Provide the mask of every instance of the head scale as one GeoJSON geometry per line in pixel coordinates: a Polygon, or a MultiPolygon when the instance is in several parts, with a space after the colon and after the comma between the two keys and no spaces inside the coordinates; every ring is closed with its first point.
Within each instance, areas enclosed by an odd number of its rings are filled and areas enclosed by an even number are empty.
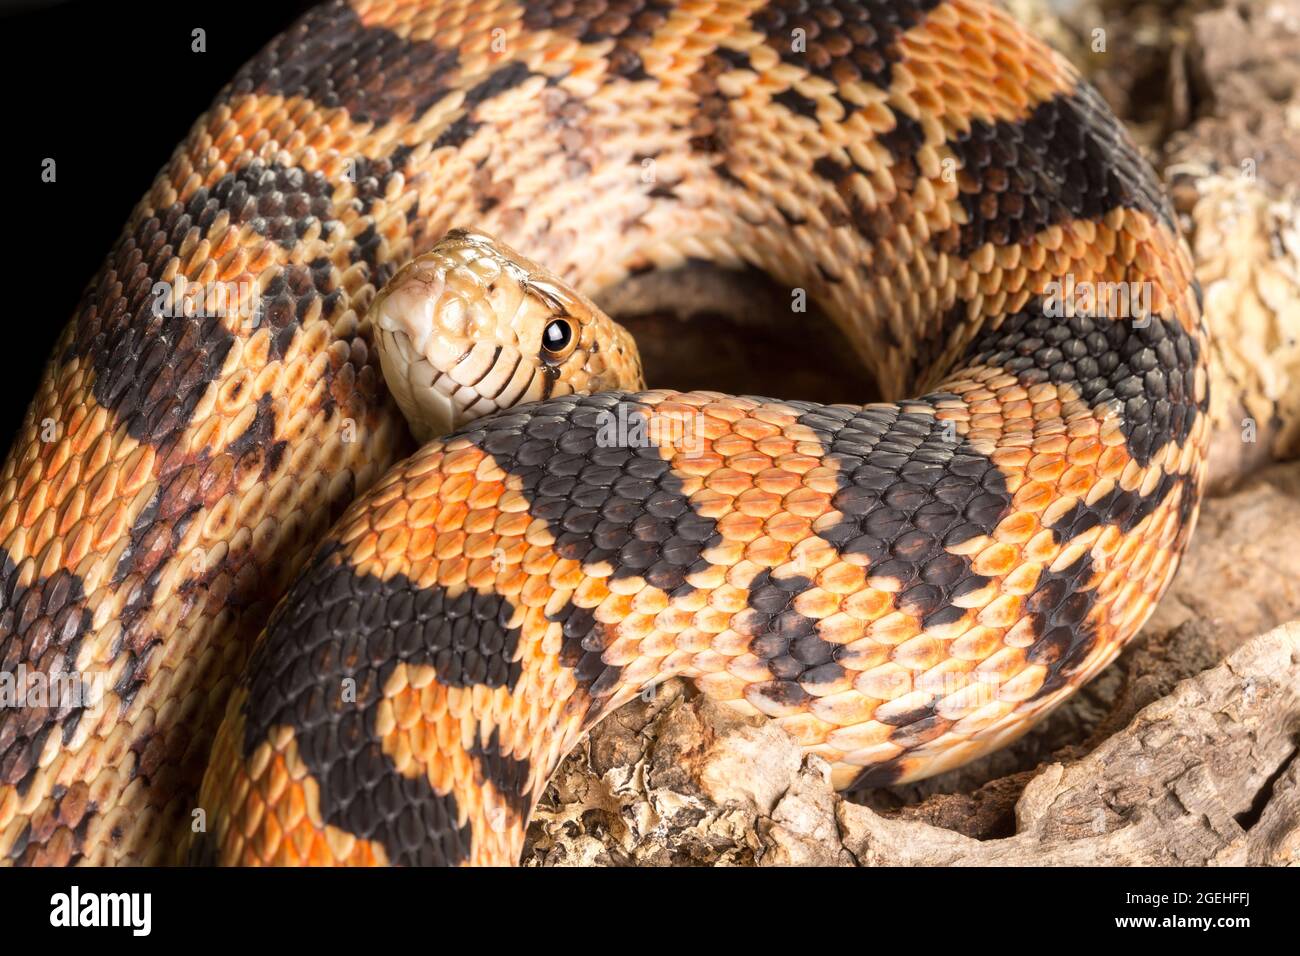
{"type": "Polygon", "coordinates": [[[447,434],[475,418],[509,407],[558,395],[644,388],[639,356],[631,335],[575,290],[501,242],[482,233],[459,229],[450,232],[429,251],[407,264],[380,290],[369,310],[386,382],[419,441],[447,434]]]}

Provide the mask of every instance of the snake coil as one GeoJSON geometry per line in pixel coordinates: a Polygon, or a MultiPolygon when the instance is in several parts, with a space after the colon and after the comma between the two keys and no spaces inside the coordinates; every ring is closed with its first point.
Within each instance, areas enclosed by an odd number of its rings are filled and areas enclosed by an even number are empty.
{"type": "Polygon", "coordinates": [[[16,864],[111,863],[486,863],[517,859],[528,813],[558,761],[599,718],[649,684],[676,673],[741,712],[766,715],[832,765],[836,786],[892,783],[940,772],[1008,743],[1105,666],[1143,623],[1168,584],[1195,524],[1207,442],[1206,336],[1187,251],[1153,174],[1099,97],[1064,60],[981,0],[378,0],[322,5],[268,45],[218,96],[142,199],[62,337],[0,477],[0,670],[97,678],[104,697],[0,710],[0,859],[16,864]],[[588,293],[640,272],[699,262],[758,269],[817,303],[835,321],[887,395],[917,397],[856,407],[664,390],[557,394],[476,420],[415,452],[381,374],[369,306],[395,272],[459,224],[487,230],[588,293]],[[243,309],[155,308],[157,285],[222,288],[251,288],[243,309]],[[642,438],[605,439],[610,422],[642,438]]]}

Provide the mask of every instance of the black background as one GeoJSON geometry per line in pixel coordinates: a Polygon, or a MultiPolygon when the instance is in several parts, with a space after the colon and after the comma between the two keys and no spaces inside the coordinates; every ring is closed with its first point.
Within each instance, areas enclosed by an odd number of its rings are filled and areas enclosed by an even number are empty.
{"type": "Polygon", "coordinates": [[[96,0],[60,3],[0,1],[0,90],[4,90],[0,158],[3,188],[0,289],[0,451],[9,449],[53,346],[131,212],[192,125],[238,68],[312,4],[304,2],[230,0],[208,3],[96,0]],[[191,52],[193,28],[205,29],[207,53],[191,52]],[[48,156],[57,162],[57,181],[41,181],[42,163],[48,156]]]}

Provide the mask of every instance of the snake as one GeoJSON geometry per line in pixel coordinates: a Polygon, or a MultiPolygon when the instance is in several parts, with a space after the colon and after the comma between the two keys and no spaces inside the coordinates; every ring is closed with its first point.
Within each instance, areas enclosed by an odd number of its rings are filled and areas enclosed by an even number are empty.
{"type": "Polygon", "coordinates": [[[140,201],[56,345],[0,476],[0,806],[0,859],[9,864],[467,865],[516,863],[549,775],[605,715],[671,676],[734,712],[777,724],[844,790],[901,784],[947,771],[1011,743],[1112,661],[1150,615],[1189,544],[1206,478],[1208,338],[1188,250],[1155,173],[1101,97],[1064,58],[987,0],[335,0],[310,10],[241,69],[200,117],[140,201]],[[791,294],[787,324],[799,336],[820,308],[886,399],[853,406],[760,396],[778,387],[756,376],[751,396],[646,388],[635,340],[594,303],[624,280],[701,265],[760,273],[791,294]],[[14,706],[15,678],[50,691],[14,706]]]}

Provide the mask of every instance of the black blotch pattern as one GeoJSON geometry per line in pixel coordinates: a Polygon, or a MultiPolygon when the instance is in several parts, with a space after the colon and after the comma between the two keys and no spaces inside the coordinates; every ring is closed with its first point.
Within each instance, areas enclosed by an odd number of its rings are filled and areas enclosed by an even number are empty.
{"type": "Polygon", "coordinates": [[[1098,220],[1115,208],[1135,209],[1160,218],[1170,229],[1174,228],[1171,210],[1150,167],[1097,92],[1083,81],[1072,92],[1058,95],[1038,105],[1025,120],[988,123],[973,120],[970,129],[947,143],[962,167],[960,201],[969,219],[960,229],[959,253],[967,256],[988,242],[1000,247],[1026,242],[1046,227],[1073,219],[1098,220]]]}
{"type": "Polygon", "coordinates": [[[601,657],[611,638],[606,627],[595,620],[594,609],[581,608],[567,602],[560,610],[548,616],[549,621],[561,623],[562,629],[562,641],[559,658],[561,664],[573,671],[576,682],[585,689],[592,702],[586,713],[585,722],[589,725],[597,721],[603,712],[602,706],[616,688],[623,671],[620,666],[606,664],[601,657]]]}
{"type": "Polygon", "coordinates": [[[678,479],[658,447],[638,440],[635,422],[653,410],[626,393],[608,392],[586,397],[561,396],[480,420],[457,433],[487,454],[518,482],[534,517],[545,521],[555,538],[555,553],[588,566],[608,561],[615,581],[638,576],[654,587],[669,593],[688,587],[686,576],[702,559],[700,554],[719,539],[715,521],[694,513],[678,479]]]}
{"type": "MultiPolygon", "coordinates": [[[[942,0],[772,0],[751,16],[751,26],[765,36],[767,44],[785,61],[839,86],[854,82],[865,82],[884,89],[892,84],[892,65],[900,60],[900,52],[897,43],[902,34],[922,22],[929,11],[937,7],[942,0]],[[795,49],[795,29],[802,29],[807,48],[795,49]]],[[[849,112],[857,108],[846,103],[849,112]]]]}
{"type": "MultiPolygon", "coordinates": [[[[268,328],[271,336],[269,354],[272,360],[282,359],[286,355],[294,337],[314,305],[319,301],[323,318],[329,319],[338,307],[345,293],[335,286],[330,259],[322,256],[307,263],[287,263],[264,289],[253,317],[253,328],[268,328]]],[[[373,234],[373,226],[367,232],[373,234]]]]}
{"type": "Polygon", "coordinates": [[[312,10],[274,40],[238,72],[221,96],[226,99],[249,93],[306,97],[325,109],[344,107],[356,122],[381,124],[406,111],[417,118],[449,93],[448,77],[458,66],[458,52],[453,48],[441,48],[433,42],[407,40],[384,28],[363,26],[355,11],[342,0],[334,0],[312,10]]]}
{"type": "MultiPolygon", "coordinates": [[[[925,144],[925,133],[920,123],[905,113],[891,109],[895,119],[894,128],[880,135],[878,141],[890,155],[889,173],[896,188],[888,200],[872,207],[865,204],[855,184],[859,179],[874,181],[879,175],[862,168],[848,156],[848,163],[830,156],[819,157],[813,164],[814,174],[829,182],[835,189],[843,208],[824,203],[823,213],[832,227],[851,225],[872,244],[862,265],[871,275],[886,275],[897,271],[899,264],[889,239],[914,217],[912,193],[921,175],[916,157],[925,144]]],[[[888,326],[882,326],[882,334],[888,333],[888,326]]]]}
{"type": "Polygon", "coordinates": [[[292,249],[314,223],[322,223],[324,235],[337,228],[332,205],[333,186],[323,173],[255,159],[247,165],[225,175],[210,190],[204,186],[197,190],[183,206],[192,223],[204,237],[219,212],[226,211],[234,225],[248,224],[259,234],[274,241],[286,250],[292,249]]]}
{"type": "Polygon", "coordinates": [[[650,41],[657,30],[664,25],[676,4],[671,0],[585,0],[577,4],[570,0],[544,0],[525,4],[523,23],[530,30],[552,30],[591,44],[614,40],[614,46],[608,56],[611,74],[632,81],[648,79],[640,52],[650,41]]]}
{"type": "Polygon", "coordinates": [[[955,621],[951,600],[988,582],[970,569],[970,561],[947,550],[974,537],[990,534],[1011,509],[1011,498],[1002,472],[933,414],[939,403],[955,397],[937,393],[913,401],[859,407],[787,403],[804,410],[798,421],[813,430],[826,449],[827,459],[837,468],[837,490],[830,503],[841,519],[819,534],[841,554],[867,558],[869,575],[895,578],[902,586],[895,599],[897,607],[918,617],[925,628],[955,621]]]}
{"type": "Polygon", "coordinates": [[[406,145],[399,145],[389,155],[377,159],[361,156],[354,157],[352,171],[355,182],[355,196],[359,211],[363,214],[369,214],[376,199],[385,195],[393,178],[403,170],[414,148],[406,145]]]}
{"type": "MultiPolygon", "coordinates": [[[[76,673],[76,658],[92,620],[80,578],[62,569],[25,587],[18,581],[18,568],[5,548],[0,548],[0,671],[10,676],[16,692],[20,690],[20,666],[24,693],[33,689],[28,682],[38,672],[48,677],[46,706],[37,706],[29,699],[26,706],[0,706],[0,786],[14,786],[20,796],[25,795],[33,782],[39,756],[50,733],[61,732],[64,745],[70,741],[85,710],[85,699],[69,699],[65,691],[74,689],[58,677],[76,673]]],[[[90,675],[82,675],[81,690],[88,690],[90,675]]]]}
{"type": "Polygon", "coordinates": [[[1035,640],[1025,653],[1028,664],[1047,664],[1048,673],[1034,697],[1041,697],[1063,686],[1092,649],[1097,637],[1095,627],[1086,619],[1097,602],[1096,589],[1083,590],[1093,572],[1092,556],[1084,554],[1070,566],[1058,572],[1043,569],[1033,591],[1026,599],[1024,608],[1032,617],[1035,640]]]}
{"type": "Polygon", "coordinates": [[[434,141],[433,148],[438,149],[447,146],[458,147],[464,144],[483,124],[471,118],[478,105],[519,85],[533,75],[524,63],[512,62],[499,68],[466,92],[461,115],[446,128],[434,141]]]}
{"type": "Polygon", "coordinates": [[[851,790],[872,787],[884,787],[896,784],[901,780],[904,770],[903,758],[895,758],[865,767],[861,772],[846,789],[851,790]]]}
{"type": "Polygon", "coordinates": [[[227,451],[237,460],[251,453],[270,448],[273,444],[275,425],[274,403],[271,395],[267,393],[258,398],[254,418],[247,428],[227,446],[227,451]]]}
{"type": "Polygon", "coordinates": [[[792,87],[772,96],[773,101],[783,106],[795,114],[809,118],[815,119],[817,114],[817,106],[816,101],[800,93],[792,87]]]}
{"type": "MultiPolygon", "coordinates": [[[[174,442],[186,428],[209,383],[218,375],[234,339],[219,317],[156,314],[153,288],[194,223],[179,203],[139,224],[134,231],[121,239],[84,297],[75,319],[76,333],[70,355],[89,360],[95,374],[90,389],[97,403],[125,423],[129,436],[160,448],[174,442]]],[[[180,310],[160,309],[165,314],[180,310]]]]}
{"type": "MultiPolygon", "coordinates": [[[[255,160],[247,166],[224,176],[212,189],[198,189],[188,201],[176,203],[140,223],[133,232],[120,239],[82,301],[76,317],[76,336],[70,352],[91,362],[96,374],[90,388],[97,402],[126,423],[128,434],[139,441],[162,448],[184,431],[207,387],[218,375],[233,342],[229,317],[184,313],[184,303],[153,289],[191,231],[205,239],[218,215],[225,211],[233,224],[245,224],[288,249],[316,222],[322,222],[325,235],[333,230],[331,187],[321,174],[255,160]]],[[[269,321],[277,331],[272,351],[281,356],[299,320],[317,296],[326,296],[325,308],[331,309],[339,294],[332,289],[328,263],[319,259],[309,266],[291,265],[272,284],[258,306],[257,321],[269,321]]],[[[237,296],[227,298],[227,309],[244,306],[237,296]]]]}
{"type": "Polygon", "coordinates": [[[498,728],[493,728],[486,744],[476,740],[469,752],[476,762],[483,779],[491,783],[505,801],[518,822],[525,823],[530,810],[531,796],[528,790],[531,769],[529,761],[502,752],[498,728]]]}
{"type": "Polygon", "coordinates": [[[792,607],[796,597],[810,587],[811,581],[804,576],[775,577],[765,568],[750,583],[746,609],[734,618],[732,625],[738,632],[752,637],[749,652],[764,661],[774,679],[758,688],[758,692],[780,704],[800,704],[811,697],[805,687],[830,683],[841,678],[845,672],[835,658],[843,647],[823,640],[817,633],[817,622],[801,614],[792,607]]]}
{"type": "Polygon", "coordinates": [[[1184,525],[1190,520],[1190,507],[1194,507],[1196,499],[1190,478],[1186,475],[1164,474],[1150,494],[1143,495],[1139,490],[1127,491],[1117,486],[1091,505],[1081,500],[1053,524],[1051,530],[1057,543],[1064,543],[1098,526],[1115,526],[1125,533],[1130,532],[1162,504],[1176,488],[1183,488],[1183,497],[1180,504],[1180,519],[1184,525]]]}
{"type": "Polygon", "coordinates": [[[376,733],[376,717],[385,684],[399,665],[433,667],[438,682],[451,687],[515,687],[523,668],[516,658],[519,630],[508,625],[514,610],[504,597],[468,591],[454,598],[441,587],[420,588],[400,573],[386,580],[359,573],[337,558],[338,545],[326,545],[294,583],[250,661],[244,751],[247,758],[277,725],[292,726],[302,759],[320,785],[321,814],[326,822],[384,847],[392,863],[415,865],[451,865],[469,858],[470,828],[458,826],[456,797],[434,793],[426,778],[410,779],[398,773],[376,733]],[[344,700],[344,679],[355,681],[355,700],[344,700]]]}
{"type": "Polygon", "coordinates": [[[1145,467],[1168,442],[1185,443],[1200,412],[1208,411],[1208,395],[1196,400],[1195,383],[1201,345],[1174,319],[1148,316],[1146,327],[1138,328],[1133,319],[1080,316],[1070,318],[1045,316],[1043,300],[1034,299],[1020,312],[1005,318],[997,328],[984,331],[973,341],[964,364],[998,366],[1015,375],[1024,386],[1045,382],[1073,387],[1092,408],[1114,402],[1131,457],[1145,467]]]}

